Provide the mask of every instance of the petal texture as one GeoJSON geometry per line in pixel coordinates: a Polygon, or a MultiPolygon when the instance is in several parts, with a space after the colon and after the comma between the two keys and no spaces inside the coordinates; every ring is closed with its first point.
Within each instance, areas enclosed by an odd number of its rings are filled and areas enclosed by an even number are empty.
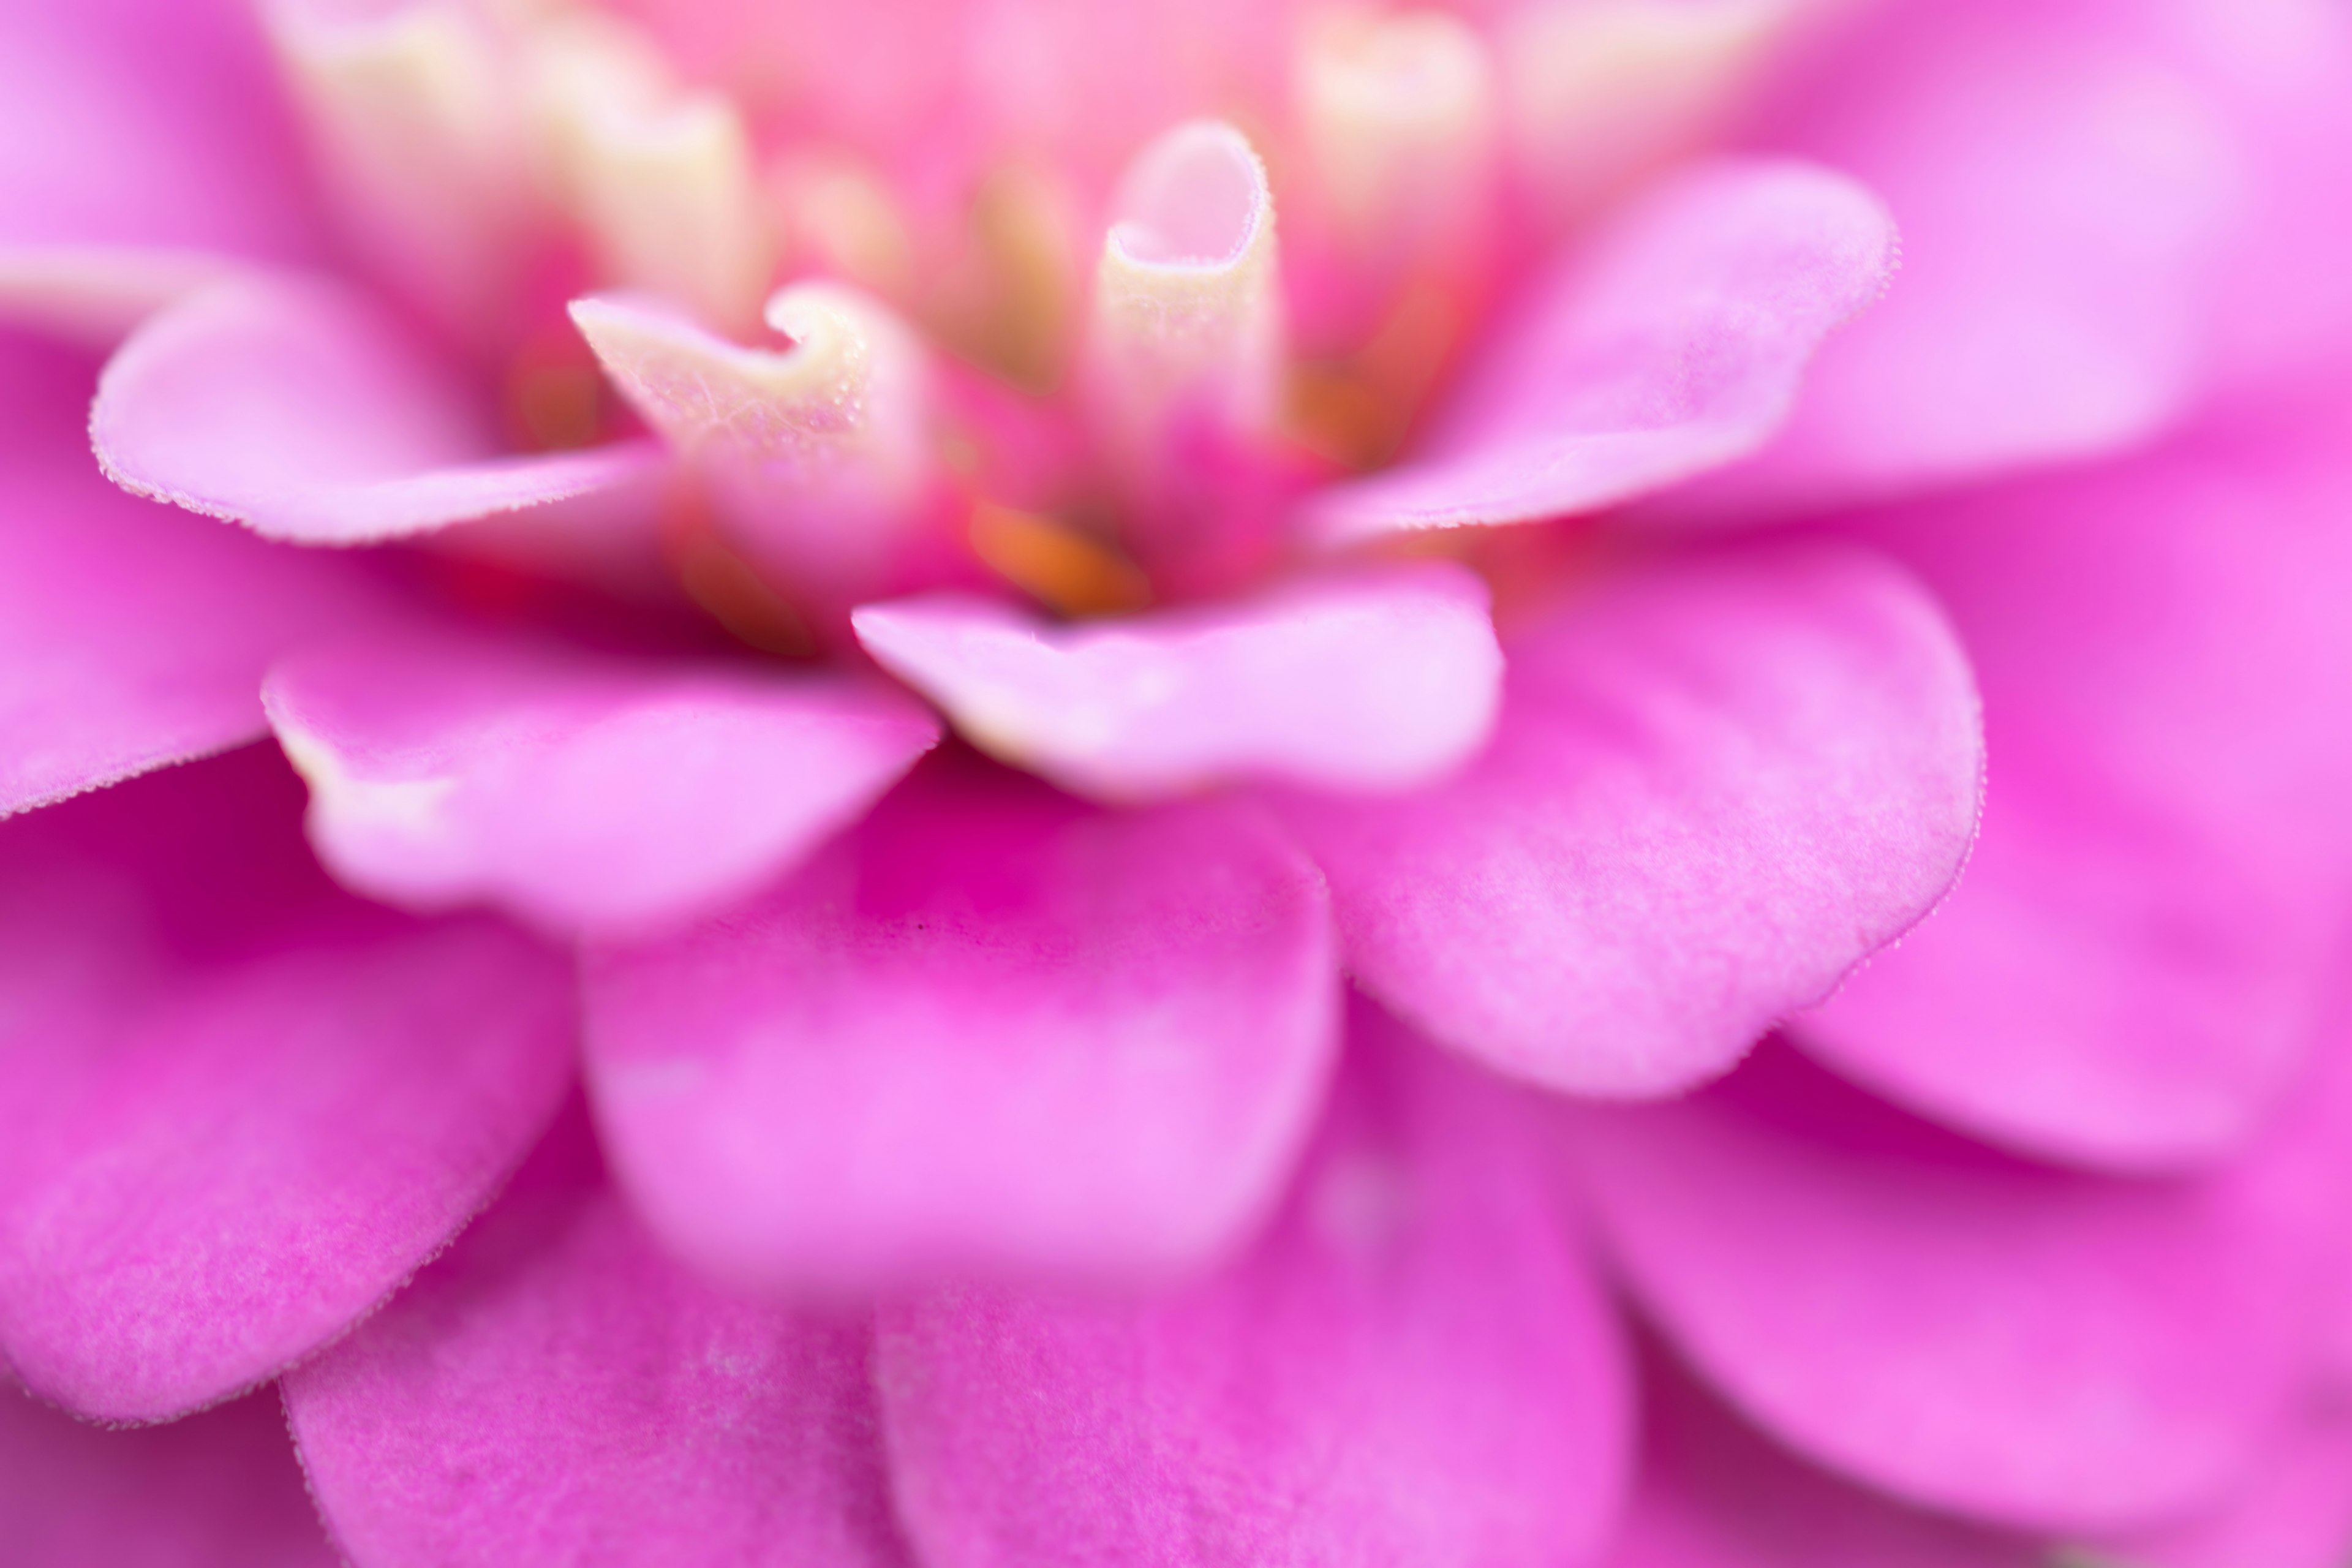
{"type": "Polygon", "coordinates": [[[907,1562],[890,1519],[866,1366],[870,1331],[861,1320],[830,1320],[742,1304],[716,1295],[664,1258],[599,1177],[584,1117],[563,1121],[496,1209],[360,1332],[287,1379],[287,1408],[312,1486],[341,1546],[360,1563],[730,1563],[788,1568],[898,1568],[907,1562]]]}
{"type": "Polygon", "coordinates": [[[637,442],[541,456],[500,456],[488,412],[381,307],[339,284],[286,279],[251,279],[221,283],[148,320],[119,350],[102,375],[90,422],[91,438],[108,475],[133,492],[247,524],[268,538],[310,544],[359,544],[424,532],[465,521],[603,490],[640,479],[661,459],[657,447],[637,442]]]}
{"type": "Polygon", "coordinates": [[[1624,1484],[1629,1431],[1627,1370],[1608,1308],[1542,1190],[1523,1106],[1360,1007],[1350,1065],[1290,1204],[1248,1256],[1204,1282],[1145,1303],[1076,1302],[967,1289],[886,1312],[877,1367],[900,1511],[922,1560],[937,1568],[1108,1563],[1223,1568],[1284,1563],[1396,1568],[1440,1562],[1521,1568],[1580,1560],[1605,1536],[1624,1484]]]}
{"type": "Polygon", "coordinates": [[[2041,1530],[2089,1531],[2157,1521],[2220,1499],[2280,1426],[2310,1350],[2307,1237],[2285,1224],[2276,1163],[2201,1184],[2123,1183],[2022,1163],[1903,1116],[1773,1045],[1718,1089],[1675,1106],[1586,1112],[1573,1144],[1613,1251],[1634,1294],[1717,1388],[1811,1456],[1905,1497],[2041,1530]]]}
{"type": "Polygon", "coordinates": [[[1973,689],[1958,648],[1935,609],[1906,578],[1869,556],[1801,550],[1628,570],[1509,638],[1505,710],[1493,746],[1457,781],[1390,802],[1292,797],[1285,816],[1329,877],[1349,964],[1361,984],[1437,1039],[1505,1072],[1578,1093],[1625,1096],[1667,1093],[1723,1069],[1776,1017],[1820,997],[1854,963],[1916,920],[1951,881],[1974,828],[1980,756],[1973,689]]]}
{"type": "Polygon", "coordinates": [[[782,679],[742,669],[645,667],[530,643],[418,627],[412,633],[307,650],[273,668],[264,698],[278,739],[311,784],[310,837],[339,878],[375,897],[416,909],[488,900],[554,932],[635,933],[699,912],[769,880],[860,814],[938,739],[937,721],[887,687],[827,679],[782,679]]]}
{"type": "Polygon", "coordinates": [[[166,1426],[132,1431],[108,1431],[86,1426],[0,1384],[0,1531],[12,1563],[29,1568],[101,1564],[108,1568],[331,1568],[337,1562],[308,1499],[274,1390],[166,1426]]]}
{"type": "Polygon", "coordinates": [[[1680,175],[1616,220],[1559,273],[1540,281],[1521,319],[1499,321],[1490,332],[1491,356],[1471,368],[1422,450],[1393,468],[1326,490],[1307,504],[1309,521],[1325,538],[1341,542],[1401,530],[1522,521],[1591,511],[1681,480],[1755,451],[1785,419],[1804,370],[1822,337],[1879,297],[1895,264],[1894,225],[1874,196],[1840,175],[1796,163],[1719,163],[1680,175]]]}
{"type": "Polygon", "coordinates": [[[0,1112],[0,1347],[29,1386],[87,1415],[127,1422],[167,1417],[248,1386],[341,1332],[431,1254],[488,1198],[546,1119],[571,1074],[571,1010],[564,967],[508,929],[482,920],[424,926],[390,919],[332,893],[302,863],[290,778],[267,752],[244,752],[19,820],[5,828],[5,1063],[12,1091],[0,1112]]]}
{"type": "Polygon", "coordinates": [[[852,618],[860,641],[887,668],[937,701],[976,744],[1086,795],[1131,800],[1184,793],[1234,777],[1267,778],[1341,790],[1396,790],[1430,782],[1465,762],[1488,738],[1499,698],[1503,659],[1487,618],[1487,589],[1473,574],[1449,563],[1431,563],[1293,585],[1255,603],[1056,630],[1020,612],[981,600],[939,597],[864,606],[852,618]]]}
{"type": "Polygon", "coordinates": [[[950,1266],[1115,1274],[1181,1266],[1222,1247],[1270,1205],[1309,1128],[1336,1044],[1336,984],[1323,891],[1312,870],[1243,807],[1220,803],[1110,816],[961,753],[926,763],[862,825],[755,903],[667,942],[593,953],[585,970],[592,1088],[619,1179],[665,1240],[701,1268],[751,1287],[857,1286],[950,1266]]]}
{"type": "Polygon", "coordinates": [[[1927,1114],[2044,1157],[2135,1171],[2210,1163],[2251,1139],[2303,1058],[2352,877],[2341,802],[2352,785],[2352,747],[2342,726],[2315,720],[2352,704],[2352,649],[2340,607],[2352,584],[2352,547],[2340,522],[2352,498],[2342,416],[2287,410],[2253,430],[2212,428],[2153,457],[1880,514],[1857,526],[1859,536],[1907,560],[1951,610],[1984,685],[1991,755],[1984,838],[1948,906],[1798,1027],[1807,1048],[1927,1114]]]}
{"type": "Polygon", "coordinates": [[[301,558],[120,493],[95,471],[81,423],[90,390],[90,368],[79,358],[16,338],[0,344],[0,815],[26,808],[254,738],[264,731],[257,687],[269,660],[289,643],[373,613],[371,597],[348,562],[301,558]]]}

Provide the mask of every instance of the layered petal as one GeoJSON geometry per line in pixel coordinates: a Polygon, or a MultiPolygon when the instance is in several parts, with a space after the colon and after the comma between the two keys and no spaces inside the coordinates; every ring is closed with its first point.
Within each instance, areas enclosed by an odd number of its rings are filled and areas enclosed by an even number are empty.
{"type": "Polygon", "coordinates": [[[90,416],[90,437],[108,476],[132,492],[244,523],[268,538],[308,544],[362,544],[435,531],[451,524],[638,482],[661,461],[657,447],[639,442],[533,456],[501,456],[489,410],[381,306],[340,284],[286,277],[226,281],[148,320],[108,363],[90,416]]]}
{"type": "Polygon", "coordinates": [[[1850,172],[1885,197],[1905,232],[1904,274],[1887,304],[1826,345],[1785,434],[1762,458],[1688,499],[1688,508],[1727,516],[1775,512],[1911,489],[2130,447],[2177,417],[2198,393],[2215,335],[2221,280],[2244,195],[2245,151],[2217,99],[2174,62],[2150,11],[2132,6],[1997,5],[1962,7],[1891,5],[1787,89],[1788,108],[1759,132],[1761,141],[1850,172]]]}
{"type": "Polygon", "coordinates": [[[890,1517],[866,1366],[870,1332],[865,1322],[748,1305],[718,1295],[666,1259],[602,1181],[584,1116],[563,1119],[499,1206],[357,1334],[288,1377],[287,1408],[311,1485],[341,1547],[360,1563],[499,1565],[523,1563],[699,1561],[806,1568],[898,1568],[907,1562],[890,1517]]]}
{"type": "Polygon", "coordinates": [[[1291,797],[1284,815],[1329,878],[1349,963],[1359,983],[1437,1039],[1507,1073],[1578,1093],[1633,1097],[1670,1092],[1722,1070],[1776,1017],[1820,998],[1857,962],[1919,918],[1952,880],[1974,829],[1981,752],[1967,667],[1939,615],[1912,582],[1874,557],[1799,549],[1624,569],[1509,638],[1505,710],[1491,748],[1456,781],[1392,801],[1291,797]]]}
{"type": "Polygon", "coordinates": [[[1674,1106],[1588,1112],[1574,1125],[1573,1151],[1621,1270],[1636,1297],[1710,1382],[1755,1419],[1811,1456],[1901,1496],[2043,1531],[2092,1532],[2157,1522],[2220,1500],[2282,1427],[2308,1363],[2321,1200],[2342,1186],[2315,1182],[2303,1161],[2341,1139],[2346,1096],[2315,1095],[2312,1117],[2262,1162],[2203,1183],[2125,1183],[2026,1164],[1901,1114],[1772,1046],[1719,1088],[1674,1106]]]}
{"type": "Polygon", "coordinates": [[[1628,1477],[1628,1372],[1609,1309],[1545,1192],[1525,1106],[1359,1005],[1349,1065],[1290,1202],[1250,1254],[1202,1283],[1143,1302],[1054,1299],[979,1289],[951,1291],[886,1311],[877,1363],[898,1508],[919,1556],[934,1568],[1110,1563],[1216,1568],[1277,1563],[1398,1565],[1449,1561],[1513,1568],[1580,1561],[1605,1538],[1628,1477]]]}
{"type": "Polygon", "coordinates": [[[13,1561],[33,1568],[101,1563],[110,1568],[330,1568],[339,1560],[325,1539],[305,1490],[274,1390],[166,1426],[133,1431],[107,1431],[82,1425],[0,1384],[0,1531],[13,1561]]]}
{"type": "Polygon", "coordinates": [[[1185,1267],[1223,1247],[1271,1204],[1311,1122],[1336,1044],[1335,984],[1324,892],[1312,869],[1241,805],[1215,803],[1113,815],[1087,808],[961,752],[927,762],[858,827],[754,903],[668,942],[591,954],[586,971],[591,1083],[619,1182],[673,1249],[712,1274],[756,1288],[850,1287],[949,1268],[1118,1275],[1185,1267]]]}
{"type": "Polygon", "coordinates": [[[740,668],[642,665],[541,644],[420,626],[412,633],[307,649],[273,668],[264,698],[280,742],[311,784],[310,837],[339,878],[377,898],[419,910],[489,901],[556,933],[635,934],[702,912],[772,879],[861,814],[939,737],[936,720],[883,686],[831,677],[781,677],[740,668]]]}
{"type": "Polygon", "coordinates": [[[123,496],[95,471],[81,425],[92,371],[80,358],[14,338],[0,352],[0,814],[40,805],[156,767],[236,744],[264,732],[257,688],[268,662],[289,644],[373,614],[373,598],[349,562],[298,558],[201,521],[123,496]]]}
{"type": "Polygon", "coordinates": [[[1181,794],[1234,778],[1271,779],[1341,790],[1394,791],[1433,782],[1462,764],[1489,736],[1499,699],[1503,659],[1487,618],[1487,589],[1473,574],[1446,563],[1429,563],[1302,583],[1244,604],[1058,629],[1003,605],[965,598],[920,599],[861,607],[852,621],[869,654],[941,706],[966,736],[1008,763],[1030,768],[1082,795],[1130,801],[1181,794]]]}
{"type": "Polygon", "coordinates": [[[2339,413],[2273,409],[2246,428],[2211,428],[2154,457],[1875,516],[1857,525],[1862,537],[1906,558],[1934,587],[1959,626],[1985,689],[1991,758],[1984,837],[1967,879],[1937,916],[1798,1027],[1808,1048],[1928,1115],[2044,1156],[2136,1171],[2210,1162],[2250,1139],[2303,1058],[2352,879],[2341,801],[2352,782],[2345,729],[2322,718],[2352,703],[2352,650],[2339,606],[2352,584],[2352,544],[2340,523],[2352,497],[2339,413]]]}
{"type": "Polygon", "coordinates": [[[481,920],[424,926],[383,916],[327,889],[300,853],[292,780],[268,753],[247,751],[21,819],[5,827],[5,1058],[11,1090],[0,1117],[0,1349],[30,1387],[84,1414],[121,1422],[165,1418],[249,1386],[341,1332],[429,1256],[486,1200],[537,1132],[571,1075],[571,1005],[564,966],[507,929],[481,920]]]}
{"type": "Polygon", "coordinates": [[[1778,430],[1823,335],[1880,297],[1896,260],[1894,224],[1874,196],[1843,176],[1799,163],[1722,161],[1684,174],[1646,195],[1535,288],[1530,298],[1491,330],[1487,353],[1466,371],[1421,447],[1394,468],[1318,492],[1304,507],[1309,527],[1338,544],[1403,530],[1523,521],[1589,512],[1686,479],[1755,451],[1778,430]]]}

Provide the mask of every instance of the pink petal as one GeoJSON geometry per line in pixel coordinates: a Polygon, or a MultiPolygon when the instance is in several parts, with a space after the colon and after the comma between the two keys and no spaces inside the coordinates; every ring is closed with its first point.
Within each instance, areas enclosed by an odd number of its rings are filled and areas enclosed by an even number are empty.
{"type": "Polygon", "coordinates": [[[395,1286],[484,1202],[548,1114],[570,1075],[571,1011],[564,967],[507,930],[481,920],[426,926],[394,920],[325,889],[301,861],[292,781],[268,754],[248,751],[10,823],[0,838],[6,1073],[12,1088],[0,1119],[0,1348],[28,1385],[83,1413],[117,1421],[160,1419],[249,1386],[340,1333],[395,1286]]]}
{"type": "Polygon", "coordinates": [[[371,896],[420,910],[487,900],[557,932],[635,933],[703,911],[773,879],[866,809],[939,736],[936,720],[888,689],[836,678],[778,676],[731,667],[654,668],[547,646],[419,626],[408,633],[310,648],[274,667],[263,696],[280,742],[311,784],[310,835],[338,877],[371,896]]]}
{"type": "Polygon", "coordinates": [[[1500,693],[1502,659],[1487,618],[1487,588],[1472,573],[1448,563],[1426,563],[1301,584],[1241,605],[1147,616],[1059,631],[1022,612],[984,601],[943,596],[864,606],[852,616],[860,642],[888,669],[940,704],[968,737],[1003,759],[1096,798],[1138,800],[1186,793],[1233,777],[1271,778],[1340,790],[1393,790],[1428,784],[1457,768],[1488,739],[1500,693]]]}
{"type": "Polygon", "coordinates": [[[1460,780],[1393,802],[1294,797],[1285,815],[1329,877],[1349,967],[1360,984],[1433,1037],[1500,1070],[1574,1092],[1618,1097],[1669,1093],[1721,1070],[1776,1018],[1822,995],[1856,963],[1916,921],[1952,880],[1973,830],[1981,754],[1969,672],[1939,615],[1913,584],[1873,557],[1800,549],[1627,571],[1506,642],[1511,669],[1496,742],[1460,780]]]}
{"type": "Polygon", "coordinates": [[[1595,1568],[2041,1568],[2046,1556],[2022,1541],[1909,1509],[1813,1468],[1775,1446],[1710,1397],[1668,1358],[1659,1354],[1645,1361],[1644,1446],[1640,1479],[1624,1527],[1595,1568]]]}
{"type": "Polygon", "coordinates": [[[1525,317],[1493,327],[1490,355],[1473,366],[1420,453],[1394,468],[1324,491],[1308,504],[1307,520],[1328,540],[1349,541],[1401,530],[1529,521],[1591,511],[1691,477],[1756,450],[1780,428],[1815,348],[1831,330],[1869,305],[1884,291],[1896,258],[1894,226],[1873,195],[1840,175],[1797,163],[1722,162],[1677,176],[1601,232],[1591,249],[1540,284],[1525,317]]]}
{"type": "Polygon", "coordinates": [[[1991,757],[1985,837],[1948,906],[1799,1026],[1804,1045],[1904,1103],[2032,1153],[2136,1171],[2211,1161],[2252,1137],[2302,1058],[2352,881],[2352,837],[2340,805],[2352,786],[2352,731],[2314,718],[2352,706],[2352,646],[2342,607],[2352,588],[2352,474],[2341,415],[2273,416],[2258,431],[2213,430],[2158,456],[1869,519],[1857,531],[1913,563],[1951,609],[1985,686],[1991,757]]]}
{"type": "Polygon", "coordinates": [[[263,669],[288,643],[365,616],[373,601],[349,562],[297,556],[125,495],[104,482],[90,461],[83,423],[91,374],[84,361],[20,339],[0,343],[0,814],[24,809],[256,737],[265,731],[257,692],[263,669]]]}
{"type": "Polygon", "coordinates": [[[2128,447],[2174,418],[2196,391],[2211,331],[2221,267],[2243,190],[2240,150],[2216,101],[2166,59],[2146,7],[2058,5],[1890,6],[1793,93],[1790,111],[1763,140],[1853,174],[1884,196],[1905,232],[1903,277],[1886,305],[1825,345],[1785,435],[1759,463],[1705,488],[1710,510],[1793,510],[2128,447]]]}
{"type": "Polygon", "coordinates": [[[752,906],[661,945],[590,954],[586,973],[591,1084],[619,1181],[669,1246],[709,1273],[761,1289],[859,1285],[950,1268],[1117,1274],[1181,1268],[1223,1247],[1271,1204],[1310,1125],[1336,1044],[1335,981],[1324,896],[1314,872],[1241,805],[1215,803],[1115,815],[1097,812],[961,752],[927,762],[861,826],[752,906]]]}
{"type": "Polygon", "coordinates": [[[271,1390],[163,1427],[111,1432],[83,1426],[0,1383],[0,1535],[11,1562],[30,1568],[101,1565],[105,1568],[331,1568],[338,1560],[320,1530],[290,1447],[278,1399],[271,1390]]]}
{"type": "Polygon", "coordinates": [[[2136,1184],[2074,1174],[2012,1160],[1882,1106],[1775,1046],[1720,1088],[1678,1105],[1584,1114],[1573,1146],[1628,1286],[1700,1370],[1748,1414],[1812,1457],[1903,1497],[2042,1531],[2113,1531],[2172,1517],[2222,1496],[2279,1426],[2311,1352],[2314,1205],[2341,1190],[2342,1173],[2321,1184],[2301,1162],[2342,1138],[2348,1096],[2333,1091],[2310,1123],[2257,1163],[2206,1183],[2136,1184]]]}
{"type": "Polygon", "coordinates": [[[866,1369],[869,1332],[864,1323],[748,1306],[718,1296],[663,1258],[598,1177],[585,1119],[567,1119],[494,1211],[358,1333],[287,1378],[287,1408],[314,1489],[341,1546],[360,1563],[467,1564],[693,1562],[797,1568],[897,1568],[907,1562],[890,1518],[866,1369]]]}
{"type": "Polygon", "coordinates": [[[2120,1561],[2150,1568],[2340,1568],[2352,1546],[2352,1424],[2340,1410],[2308,1416],[2288,1440],[2267,1457],[2246,1486],[2216,1511],[2108,1544],[2120,1561]]]}
{"type": "Polygon", "coordinates": [[[502,457],[488,410],[383,308],[339,284],[282,278],[223,282],[148,320],[108,364],[90,418],[90,435],[107,475],[133,492],[245,523],[268,538],[320,545],[373,542],[627,484],[662,460],[656,446],[636,441],[573,452],[502,457]]]}
{"type": "Polygon", "coordinates": [[[1629,1372],[1610,1310],[1546,1197],[1524,1108],[1497,1085],[1436,1058],[1368,1007],[1358,1008],[1355,1055],[1294,1195],[1268,1235],[1241,1261],[1181,1292],[1129,1304],[953,1290],[884,1314],[877,1368],[900,1515],[927,1565],[1179,1565],[1478,1563],[1479,1568],[1535,1568],[1580,1561],[1606,1537],[1628,1477],[1629,1372]]]}

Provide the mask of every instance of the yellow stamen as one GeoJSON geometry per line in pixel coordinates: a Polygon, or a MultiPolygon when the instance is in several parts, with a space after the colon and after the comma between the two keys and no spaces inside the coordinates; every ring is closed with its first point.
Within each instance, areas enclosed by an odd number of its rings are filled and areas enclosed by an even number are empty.
{"type": "Polygon", "coordinates": [[[1150,601],[1150,586],[1140,571],[1108,544],[1044,515],[982,500],[973,507],[968,531],[974,552],[992,570],[1049,606],[1068,616],[1094,616],[1140,609],[1150,601]]]}

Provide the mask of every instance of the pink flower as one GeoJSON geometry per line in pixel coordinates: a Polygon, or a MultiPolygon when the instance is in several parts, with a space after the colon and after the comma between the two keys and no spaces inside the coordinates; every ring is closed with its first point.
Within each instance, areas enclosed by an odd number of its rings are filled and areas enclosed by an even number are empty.
{"type": "Polygon", "coordinates": [[[2352,1195],[2352,996],[2334,982],[2348,901],[2351,260],[2352,28],[2320,0],[1549,0],[1387,13],[1278,5],[534,3],[100,3],[0,17],[0,1352],[32,1400],[0,1405],[0,1541],[47,1562],[620,1563],[1368,1564],[1627,1568],[2022,1563],[2070,1545],[2163,1568],[2322,1565],[2352,1542],[2345,1198],[2352,1195]],[[278,1383],[315,1526],[263,1383],[278,1383]]]}

